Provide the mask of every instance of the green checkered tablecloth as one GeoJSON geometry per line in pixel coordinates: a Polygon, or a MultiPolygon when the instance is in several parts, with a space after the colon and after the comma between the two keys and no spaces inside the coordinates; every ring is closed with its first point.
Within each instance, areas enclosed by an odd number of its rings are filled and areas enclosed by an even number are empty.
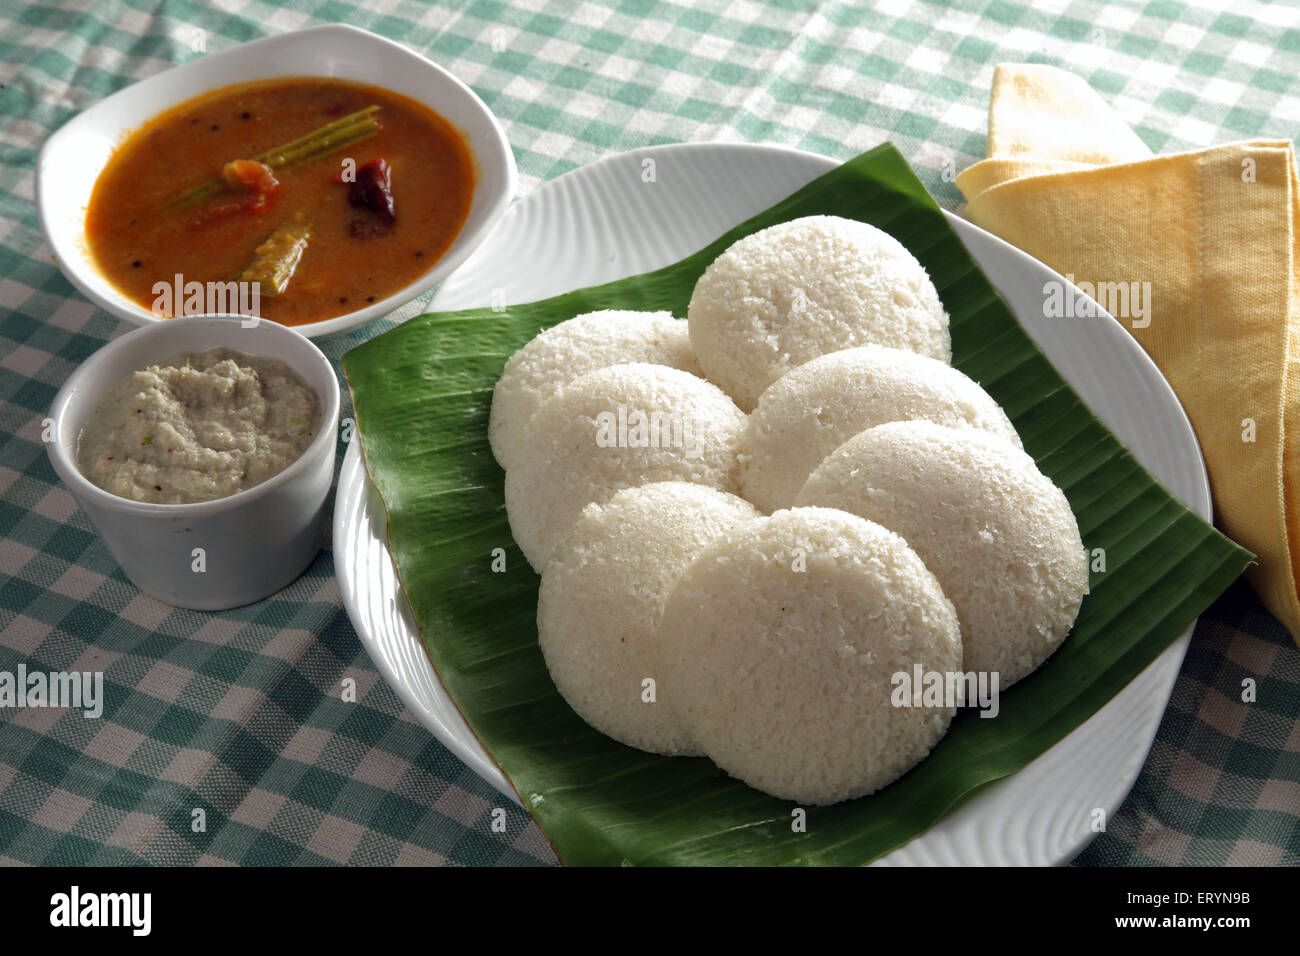
{"type": "MultiPolygon", "coordinates": [[[[287,590],[255,606],[217,614],[175,610],[143,595],[126,580],[50,468],[39,431],[56,391],[77,364],[128,327],[87,303],[57,270],[40,235],[33,200],[33,163],[44,138],[78,111],[137,80],[196,57],[191,40],[201,29],[209,54],[270,33],[341,20],[399,40],[461,76],[501,118],[521,168],[521,195],[554,176],[618,151],[677,141],[735,140],[787,144],[844,160],[888,138],[896,143],[943,206],[960,204],[950,173],[984,156],[988,89],[995,63],[1043,61],[1077,71],[1109,99],[1149,145],[1160,152],[1255,136],[1291,137],[1300,118],[1300,11],[1279,4],[1018,2],[723,2],[490,0],[429,6],[405,0],[289,0],[285,3],[82,0],[28,3],[0,0],[0,416],[0,669],[103,671],[106,701],[101,718],[46,708],[0,709],[0,861],[16,864],[554,863],[536,824],[469,771],[412,718],[372,665],[342,609],[329,550],[287,590]],[[493,807],[506,807],[506,833],[492,832],[493,807]],[[343,700],[344,678],[356,680],[357,701],[343,700]]],[[[1297,864],[1300,856],[1300,654],[1279,625],[1239,583],[1203,616],[1142,776],[1121,810],[1077,861],[1086,864],[1297,864]],[[1240,702],[1245,677],[1257,681],[1257,702],[1240,702]]],[[[394,324],[382,321],[320,343],[332,359],[394,324]]]]}

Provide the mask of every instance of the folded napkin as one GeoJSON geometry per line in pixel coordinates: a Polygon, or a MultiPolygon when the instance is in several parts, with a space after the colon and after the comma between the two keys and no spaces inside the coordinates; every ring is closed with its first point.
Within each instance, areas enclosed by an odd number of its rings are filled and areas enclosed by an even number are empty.
{"type": "Polygon", "coordinates": [[[1081,284],[1089,285],[1144,348],[1173,386],[1199,438],[1210,479],[1217,523],[1225,533],[1258,555],[1246,578],[1300,644],[1300,611],[1296,575],[1300,559],[1300,284],[1300,196],[1293,147],[1288,141],[1252,140],[1156,157],[1081,78],[1050,66],[1004,64],[995,72],[989,112],[988,158],[964,170],[955,181],[967,200],[965,216],[1081,284]]]}

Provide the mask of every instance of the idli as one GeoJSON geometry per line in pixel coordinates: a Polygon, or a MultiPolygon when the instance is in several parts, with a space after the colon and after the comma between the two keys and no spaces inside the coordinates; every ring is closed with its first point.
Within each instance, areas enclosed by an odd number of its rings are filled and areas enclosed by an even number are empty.
{"type": "Polygon", "coordinates": [[[865,344],[878,344],[910,350],[949,363],[951,356],[948,317],[931,280],[917,259],[893,236],[865,223],[833,216],[813,216],[788,221],[748,235],[731,245],[708,267],[697,282],[688,307],[689,336],[704,375],[724,389],[744,411],[752,410],[761,392],[785,372],[823,354],[865,344]]]}
{"type": "Polygon", "coordinates": [[[900,534],[920,556],[953,603],[961,623],[965,665],[969,671],[997,673],[1003,689],[1032,672],[1055,651],[1068,634],[1088,587],[1088,566],[1076,519],[1064,494],[1038,469],[1032,457],[998,438],[976,431],[955,429],[928,422],[912,421],[879,425],[848,440],[819,465],[796,498],[798,505],[839,508],[879,523],[900,534]]]}
{"type": "Polygon", "coordinates": [[[865,795],[889,784],[926,756],[946,730],[956,708],[912,698],[912,706],[893,706],[895,675],[912,674],[917,664],[926,672],[955,673],[961,670],[962,650],[956,614],[931,573],[901,537],[878,525],[833,509],[795,508],[735,525],[708,544],[687,568],[666,602],[661,628],[665,695],[693,740],[722,769],[761,791],[802,804],[821,805],[865,795]]]}
{"type": "Polygon", "coordinates": [[[577,376],[609,365],[642,362],[664,365],[701,375],[690,344],[687,323],[666,312],[647,312],[605,310],[578,315],[543,331],[510,357],[494,389],[489,424],[489,440],[495,456],[504,469],[510,467],[512,451],[522,444],[528,421],[544,401],[577,376]]]}
{"type": "Polygon", "coordinates": [[[950,365],[913,352],[874,345],[844,350],[815,358],[782,376],[763,392],[747,424],[740,450],[742,494],[765,512],[791,506],[807,478],[823,459],[849,438],[868,428],[891,421],[923,419],[950,426],[984,430],[1020,448],[1020,438],[1003,410],[978,384],[950,365]]]}
{"type": "Polygon", "coordinates": [[[659,482],[621,490],[603,504],[589,504],[554,549],[541,578],[537,620],[540,645],[556,687],[577,713],[594,728],[627,745],[663,754],[698,754],[660,691],[659,625],[664,602],[681,573],[704,546],[728,528],[759,513],[742,498],[702,485],[679,482],[659,482]]]}
{"type": "Polygon", "coordinates": [[[556,543],[589,502],[602,502],[623,488],[658,481],[680,480],[706,485],[733,493],[738,490],[738,444],[745,416],[717,386],[686,372],[659,365],[636,363],[606,367],[576,378],[540,407],[530,421],[526,437],[505,477],[505,500],[512,533],[531,566],[540,573],[556,543]]]}

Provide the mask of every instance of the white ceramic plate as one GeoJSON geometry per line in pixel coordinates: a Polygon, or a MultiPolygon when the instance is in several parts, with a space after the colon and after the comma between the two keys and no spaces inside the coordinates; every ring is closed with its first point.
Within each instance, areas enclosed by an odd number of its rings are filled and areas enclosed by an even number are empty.
{"type": "MultiPolygon", "coordinates": [[[[699,249],[722,233],[838,165],[827,158],[783,148],[734,144],[686,144],[620,154],[564,175],[514,205],[488,240],[436,294],[430,309],[445,310],[530,301],[665,266],[699,249]],[[654,183],[642,181],[648,160],[653,160],[654,183]]],[[[1067,862],[1091,839],[1095,808],[1111,816],[1132,786],[1151,746],[1190,638],[1191,628],[1098,713],[1023,770],[981,791],[921,836],[877,862],[886,864],[1043,865],[1067,862]]],[[[952,215],[948,217],[962,241],[1040,347],[1093,410],[1173,494],[1207,520],[1211,513],[1208,480],[1193,431],[1167,382],[1129,334],[1112,317],[1048,319],[1043,316],[1043,283],[1064,280],[1039,262],[989,234],[952,215]]],[[[387,551],[385,530],[354,442],[343,462],[336,499],[334,553],[342,596],[355,627],[380,671],[421,721],[470,767],[512,799],[515,793],[464,723],[426,658],[387,551]]]]}
{"type": "Polygon", "coordinates": [[[190,61],[125,88],[77,115],[52,135],[41,149],[36,168],[36,195],[40,226],[60,268],[72,283],[96,305],[133,324],[144,325],[161,319],[121,294],[94,266],[83,234],[87,206],[94,184],[114,149],[135,129],[165,110],[210,91],[234,84],[284,76],[335,77],[383,87],[414,99],[440,114],[465,137],[476,166],[476,188],[467,220],[447,253],[415,282],[366,308],[295,328],[310,338],[343,331],[390,312],[428,291],[467,258],[501,218],[517,188],[517,172],[512,150],[493,113],[468,86],[439,66],[399,44],[356,27],[329,25],[264,38],[190,61]]]}

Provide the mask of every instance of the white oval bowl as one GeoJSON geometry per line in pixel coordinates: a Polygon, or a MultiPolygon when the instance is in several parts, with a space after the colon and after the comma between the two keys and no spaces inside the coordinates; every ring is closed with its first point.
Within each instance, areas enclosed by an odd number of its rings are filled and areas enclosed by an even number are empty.
{"type": "MultiPolygon", "coordinates": [[[[532,301],[662,268],[701,248],[729,229],[839,165],[836,160],[782,146],[728,143],[660,145],[613,155],[547,182],[514,205],[488,242],[434,295],[431,312],[532,301]],[[658,163],[659,186],[646,191],[639,178],[648,157],[658,163]],[[563,245],[553,242],[558,222],[573,239],[563,245]]],[[[1192,626],[1088,721],[1018,772],[985,787],[945,815],[926,832],[875,862],[884,865],[1043,865],[1065,863],[1093,838],[1092,809],[1101,807],[1111,818],[1136,780],[1155,737],[1192,633],[1192,626]]],[[[1044,283],[1067,281],[1013,246],[948,213],[948,223],[1031,337],[1094,412],[1170,492],[1208,521],[1212,518],[1209,482],[1194,433],[1170,385],[1128,332],[1099,306],[1091,318],[1049,319],[1042,309],[1044,283]]],[[[343,602],[363,644],[380,671],[418,720],[473,771],[517,804],[520,798],[465,721],[431,664],[388,550],[387,515],[353,441],[342,464],[335,501],[333,554],[343,602]]]]}
{"type": "Polygon", "coordinates": [[[312,561],[322,545],[326,504],[333,478],[341,395],[334,368],[319,348],[295,330],[270,321],[223,317],[183,317],[132,331],[93,353],[69,378],[56,397],[50,413],[55,435],[47,450],[56,471],[130,580],[145,592],[174,606],[215,611],[245,605],[266,597],[296,579],[312,561]],[[89,416],[106,396],[136,371],[177,355],[219,347],[284,362],[316,393],[321,407],[321,429],[300,457],[268,480],[228,497],[187,504],[157,504],[126,499],[98,487],[82,474],[75,461],[78,437],[89,416]],[[202,571],[197,570],[195,548],[203,548],[202,571]]]}
{"type": "Polygon", "coordinates": [[[467,219],[448,251],[414,282],[365,308],[294,328],[311,338],[344,331],[397,309],[442,281],[481,243],[509,205],[517,186],[517,170],[512,150],[495,116],[468,86],[438,65],[399,44],[352,26],[328,25],[256,40],[185,63],[125,88],[77,115],[48,138],[37,159],[35,192],[40,226],[62,272],[90,301],[119,318],[140,326],[164,320],[125,296],[96,268],[84,237],[85,216],[93,187],[114,150],[136,129],[170,108],[225,86],[285,76],[316,76],[338,78],[383,87],[419,102],[441,115],[464,136],[474,163],[476,187],[467,219]]]}

